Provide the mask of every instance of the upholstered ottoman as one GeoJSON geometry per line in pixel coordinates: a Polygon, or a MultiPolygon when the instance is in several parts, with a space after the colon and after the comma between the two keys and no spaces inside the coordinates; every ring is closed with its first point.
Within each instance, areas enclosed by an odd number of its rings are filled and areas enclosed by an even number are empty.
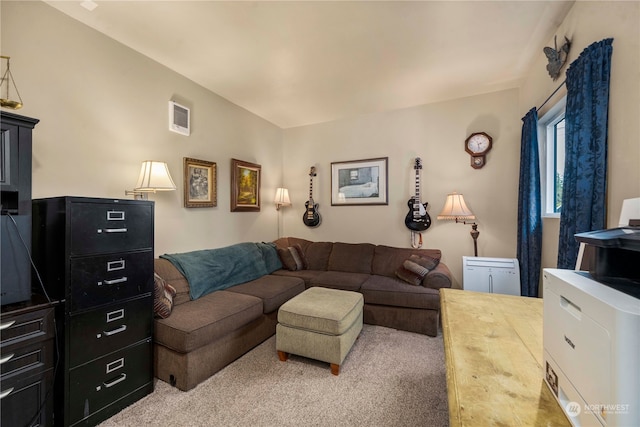
{"type": "Polygon", "coordinates": [[[362,329],[363,321],[363,297],[361,293],[317,287],[312,287],[289,300],[280,307],[278,313],[278,323],[276,327],[276,347],[280,361],[287,361],[289,353],[330,363],[332,375],[338,375],[340,367],[346,356],[362,329]]]}

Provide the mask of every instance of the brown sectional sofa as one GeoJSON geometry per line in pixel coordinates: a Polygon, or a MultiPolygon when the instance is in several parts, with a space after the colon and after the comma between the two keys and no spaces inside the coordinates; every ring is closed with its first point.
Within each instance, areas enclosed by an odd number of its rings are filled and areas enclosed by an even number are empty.
{"type": "Polygon", "coordinates": [[[439,308],[439,287],[451,287],[451,275],[445,264],[441,263],[425,277],[424,286],[414,286],[397,279],[394,273],[411,254],[418,254],[440,259],[440,251],[431,249],[421,250],[362,244],[315,242],[294,238],[281,238],[274,243],[281,249],[297,245],[303,250],[308,269],[293,271],[280,269],[251,281],[213,292],[191,301],[188,280],[169,260],[160,258],[155,260],[155,273],[176,289],[171,316],[155,320],[154,348],[155,376],[183,390],[189,390],[274,334],[279,306],[312,285],[361,292],[364,297],[364,322],[435,336],[438,330],[439,308]]]}
{"type": "Polygon", "coordinates": [[[307,269],[298,271],[278,270],[272,274],[290,277],[297,277],[305,280],[305,287],[317,286],[361,292],[364,298],[364,323],[389,327],[433,336],[437,336],[439,316],[439,288],[452,286],[451,272],[445,264],[439,263],[425,278],[422,286],[414,286],[396,278],[396,270],[413,254],[431,257],[440,260],[442,251],[435,249],[421,249],[401,248],[363,243],[358,244],[323,242],[314,242],[297,238],[289,237],[276,240],[276,245],[280,248],[298,245],[302,248],[308,265],[307,269]]]}

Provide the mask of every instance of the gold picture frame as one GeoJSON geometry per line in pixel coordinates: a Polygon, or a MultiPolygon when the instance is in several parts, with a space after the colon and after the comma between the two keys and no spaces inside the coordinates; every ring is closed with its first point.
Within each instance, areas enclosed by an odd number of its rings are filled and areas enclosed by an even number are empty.
{"type": "Polygon", "coordinates": [[[217,166],[215,162],[208,161],[184,157],[184,207],[189,208],[217,207],[217,166]]]}
{"type": "Polygon", "coordinates": [[[230,208],[231,212],[256,212],[260,211],[260,201],[261,165],[235,159],[231,159],[231,204],[230,208]]]}

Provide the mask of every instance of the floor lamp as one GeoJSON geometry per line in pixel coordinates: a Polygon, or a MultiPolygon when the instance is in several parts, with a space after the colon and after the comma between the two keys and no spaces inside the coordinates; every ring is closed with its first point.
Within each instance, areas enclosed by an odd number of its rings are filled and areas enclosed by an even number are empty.
{"type": "Polygon", "coordinates": [[[478,257],[477,243],[477,239],[479,235],[479,231],[477,229],[477,224],[474,222],[468,222],[465,220],[475,220],[476,216],[471,211],[466,204],[462,194],[454,192],[447,195],[444,207],[441,212],[437,217],[438,220],[453,220],[457,223],[461,222],[465,224],[471,224],[472,228],[470,233],[474,243],[474,256],[478,257]]]}
{"type": "Polygon", "coordinates": [[[276,193],[274,200],[275,205],[278,212],[278,238],[280,238],[280,208],[283,207],[291,206],[291,203],[288,190],[287,188],[277,188],[276,193]]]}

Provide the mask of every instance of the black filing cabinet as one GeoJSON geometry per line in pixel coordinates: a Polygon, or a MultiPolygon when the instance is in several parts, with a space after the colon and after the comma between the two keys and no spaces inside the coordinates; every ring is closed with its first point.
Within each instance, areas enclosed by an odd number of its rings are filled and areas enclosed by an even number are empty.
{"type": "Polygon", "coordinates": [[[152,343],[153,321],[153,279],[154,205],[151,201],[69,197],[56,197],[33,200],[33,232],[34,260],[39,269],[49,296],[63,301],[57,313],[62,329],[61,363],[56,380],[55,409],[55,425],[95,425],[153,391],[153,356],[152,343]]]}
{"type": "Polygon", "coordinates": [[[0,414],[2,426],[53,426],[53,393],[55,333],[54,314],[54,305],[43,298],[39,302],[37,296],[30,301],[3,306],[0,319],[0,414]]]}

